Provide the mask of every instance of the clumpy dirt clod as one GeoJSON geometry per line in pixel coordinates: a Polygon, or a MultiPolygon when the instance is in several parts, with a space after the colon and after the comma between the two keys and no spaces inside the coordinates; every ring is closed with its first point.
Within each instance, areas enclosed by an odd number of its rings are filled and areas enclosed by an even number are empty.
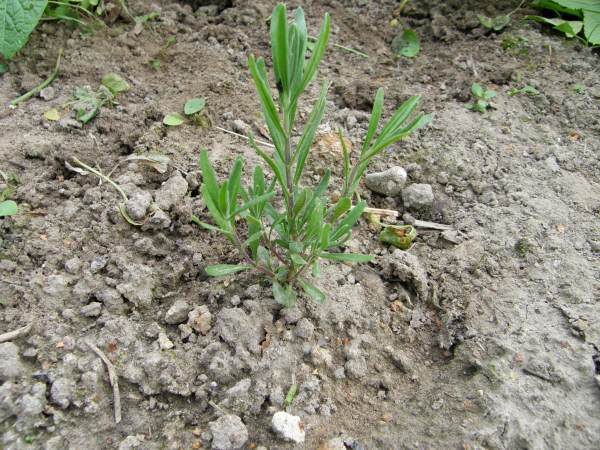
{"type": "MultiPolygon", "coordinates": [[[[245,59],[250,52],[268,57],[268,16],[273,5],[267,2],[183,2],[163,0],[152,3],[130,0],[129,9],[135,17],[159,10],[160,16],[134,32],[134,24],[121,21],[91,34],[62,23],[43,23],[0,79],[0,101],[4,105],[47,76],[59,48],[64,48],[60,77],[44,93],[15,109],[0,111],[0,171],[16,180],[17,216],[0,219],[0,448],[13,449],[309,448],[313,449],[446,448],[595,448],[600,440],[600,326],[598,306],[600,179],[599,63],[598,53],[518,18],[530,12],[522,9],[503,33],[489,33],[478,25],[477,14],[495,16],[513,10],[519,2],[447,1],[409,2],[399,16],[396,1],[304,2],[310,30],[327,10],[333,15],[332,41],[368,53],[368,60],[330,45],[318,77],[334,81],[306,183],[314,183],[327,167],[333,171],[332,191],[338,186],[342,159],[336,129],[343,127],[354,162],[360,150],[376,88],[385,88],[384,118],[411,95],[421,94],[423,110],[436,113],[434,123],[375,159],[359,192],[371,207],[396,210],[404,221],[448,224],[451,230],[418,226],[418,236],[408,251],[385,247],[364,220],[342,250],[376,255],[373,263],[360,265],[324,263],[317,284],[329,297],[323,306],[302,299],[291,309],[281,309],[256,274],[208,280],[204,265],[240,261],[226,239],[190,224],[191,213],[208,220],[199,191],[198,152],[205,147],[222,178],[238,155],[245,159],[246,180],[259,159],[243,139],[191,123],[167,129],[161,120],[193,97],[205,97],[207,113],[221,127],[267,139],[245,59]],[[120,74],[132,87],[84,127],[69,116],[67,104],[77,86],[96,86],[106,71],[120,74]],[[127,193],[126,211],[141,227],[129,225],[119,211],[120,196],[109,184],[66,168],[74,156],[110,175],[127,193]],[[415,59],[395,58],[389,44],[402,31],[388,24],[394,18],[419,34],[422,50],[415,59]],[[465,108],[473,81],[497,90],[496,109],[478,115],[465,108]],[[114,366],[119,381],[122,421],[114,423],[114,396],[105,365],[86,343],[97,346],[114,366]],[[124,160],[128,155],[159,152],[170,158],[165,171],[124,160]],[[540,92],[535,96],[507,96],[508,89],[532,85],[540,92]],[[502,42],[520,36],[525,51],[505,51],[502,42]],[[60,111],[61,121],[47,121],[42,114],[52,107],[60,111]],[[23,333],[5,335],[32,323],[23,333]]],[[[298,110],[306,118],[320,89],[315,81],[298,110]]]]}

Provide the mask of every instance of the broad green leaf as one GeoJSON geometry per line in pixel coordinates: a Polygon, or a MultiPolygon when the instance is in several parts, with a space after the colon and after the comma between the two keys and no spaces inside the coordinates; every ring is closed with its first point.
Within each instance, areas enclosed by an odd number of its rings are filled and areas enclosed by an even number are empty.
{"type": "Polygon", "coordinates": [[[115,73],[109,73],[104,76],[101,81],[101,84],[105,86],[114,96],[118,95],[119,93],[128,91],[130,88],[129,84],[119,75],[115,73]]]}
{"type": "Polygon", "coordinates": [[[419,38],[417,34],[414,30],[410,29],[405,29],[402,35],[396,36],[392,42],[392,49],[396,55],[407,57],[411,58],[417,56],[420,50],[420,43],[419,38]]]}
{"type": "Polygon", "coordinates": [[[17,203],[11,200],[6,200],[1,202],[0,203],[0,217],[3,217],[15,215],[18,213],[18,208],[17,203]]]}
{"type": "Polygon", "coordinates": [[[583,28],[583,21],[568,21],[563,19],[557,18],[548,18],[540,16],[525,16],[525,19],[535,20],[535,21],[551,25],[557,30],[562,32],[568,37],[572,38],[580,32],[583,28]]]}
{"type": "Polygon", "coordinates": [[[303,266],[307,264],[307,261],[304,259],[299,255],[295,253],[291,253],[290,256],[291,261],[298,266],[303,266]]]}
{"type": "Polygon", "coordinates": [[[351,253],[332,253],[324,252],[319,255],[323,258],[336,261],[349,262],[354,262],[361,263],[370,262],[374,257],[370,255],[351,253]]]}
{"type": "Polygon", "coordinates": [[[492,19],[492,29],[495,31],[500,31],[510,24],[511,19],[509,15],[498,15],[492,19]]]}
{"type": "Polygon", "coordinates": [[[177,112],[173,112],[164,117],[163,122],[165,125],[173,127],[178,126],[184,123],[185,119],[181,114],[177,112]]]}
{"type": "Polygon", "coordinates": [[[187,115],[192,115],[197,113],[203,110],[205,106],[205,99],[201,98],[192,98],[185,103],[184,108],[184,113],[187,115]]]}
{"type": "Polygon", "coordinates": [[[597,10],[593,11],[589,10],[584,10],[584,33],[585,37],[590,44],[595,45],[600,45],[600,3],[598,1],[597,10]]]}
{"type": "MultiPolygon", "coordinates": [[[[534,0],[531,6],[535,8],[542,9],[548,9],[553,11],[557,13],[564,13],[569,14],[575,16],[582,17],[582,11],[576,7],[572,8],[566,7],[562,5],[557,1],[551,0],[534,0]]],[[[576,1],[572,3],[577,3],[576,1]]]]}
{"type": "Polygon", "coordinates": [[[48,3],[48,0],[0,0],[0,52],[8,61],[26,44],[30,34],[37,25],[48,3]]]}
{"type": "Polygon", "coordinates": [[[210,276],[217,277],[224,276],[243,271],[247,270],[252,268],[253,266],[246,264],[231,265],[229,264],[217,264],[213,265],[205,266],[204,271],[210,276]]]}
{"type": "Polygon", "coordinates": [[[303,279],[300,279],[298,282],[306,294],[314,301],[319,304],[323,304],[325,302],[326,298],[325,294],[320,290],[310,283],[303,279]]]}
{"type": "Polygon", "coordinates": [[[483,96],[484,101],[485,100],[489,100],[493,98],[497,95],[495,91],[491,90],[486,90],[483,96]]]}

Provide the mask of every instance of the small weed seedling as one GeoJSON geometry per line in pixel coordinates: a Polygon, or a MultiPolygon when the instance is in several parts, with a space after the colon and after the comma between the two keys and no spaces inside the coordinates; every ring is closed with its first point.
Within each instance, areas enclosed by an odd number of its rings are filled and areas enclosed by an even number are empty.
{"type": "Polygon", "coordinates": [[[203,112],[205,107],[206,101],[202,98],[192,98],[185,103],[184,108],[184,115],[178,112],[172,112],[165,116],[163,120],[163,124],[169,127],[181,126],[186,121],[186,117],[194,121],[197,125],[202,127],[209,126],[211,122],[209,117],[203,112]]]}
{"type": "Polygon", "coordinates": [[[10,216],[16,215],[18,212],[18,208],[17,203],[10,199],[15,189],[14,184],[16,181],[15,177],[6,175],[4,172],[0,171],[0,177],[3,181],[2,182],[3,185],[0,189],[0,218],[10,216]]]}
{"type": "Polygon", "coordinates": [[[534,87],[530,85],[525,85],[525,86],[519,89],[519,88],[514,87],[507,91],[508,96],[513,96],[522,94],[531,96],[535,96],[540,94],[540,92],[534,87]]]}
{"type": "Polygon", "coordinates": [[[200,152],[200,165],[203,177],[202,196],[215,225],[207,223],[193,215],[192,220],[203,228],[221,233],[237,248],[244,262],[240,264],[221,264],[205,266],[206,273],[211,276],[222,276],[251,269],[261,272],[271,283],[275,300],[286,306],[294,305],[299,288],[317,303],[325,302],[325,294],[310,282],[310,275],[319,276],[319,259],[350,262],[369,262],[373,257],[364,254],[340,253],[339,248],[351,235],[352,228],[358,221],[367,205],[364,200],[352,205],[353,195],[370,161],[383,150],[431,121],[432,115],[420,114],[409,120],[419,101],[417,95],[402,104],[375,138],[382,113],[384,95],[382,88],[377,91],[366,136],[355,165],[353,165],[341,131],[339,132],[343,153],[343,181],[340,186],[341,195],[335,201],[327,195],[330,173],[327,169],[317,186],[311,187],[302,185],[305,165],[324,111],[330,82],[324,81],[317,100],[298,141],[293,138],[299,99],[314,77],[327,46],[330,30],[330,19],[327,13],[310,58],[306,62],[307,30],[302,8],[296,9],[293,21],[288,24],[285,5],[279,3],[274,10],[271,19],[271,45],[278,104],[274,102],[264,59],[249,57],[248,64],[262,107],[262,112],[275,148],[272,154],[260,148],[250,135],[250,144],[273,173],[272,182],[267,182],[261,166],[255,166],[250,187],[241,187],[241,179],[244,160],[238,157],[226,181],[219,182],[205,149],[200,152]]]}
{"type": "Polygon", "coordinates": [[[471,90],[472,95],[475,99],[474,103],[468,104],[467,108],[481,113],[485,113],[488,108],[493,108],[493,105],[489,102],[492,98],[496,97],[496,92],[491,90],[486,89],[477,83],[473,83],[471,90]]]}

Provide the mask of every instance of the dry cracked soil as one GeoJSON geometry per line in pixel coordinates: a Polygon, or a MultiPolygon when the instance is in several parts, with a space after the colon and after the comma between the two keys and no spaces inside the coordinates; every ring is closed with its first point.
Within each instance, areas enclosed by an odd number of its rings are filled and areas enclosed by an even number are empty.
{"type": "MultiPolygon", "coordinates": [[[[322,307],[301,299],[293,309],[282,309],[256,274],[209,280],[202,269],[206,264],[239,260],[224,238],[190,224],[191,213],[208,218],[198,189],[203,179],[197,165],[199,149],[206,147],[221,176],[241,154],[247,171],[260,162],[245,141],[214,127],[260,135],[265,131],[246,64],[247,54],[269,55],[267,18],[275,2],[239,0],[217,2],[135,1],[128,3],[134,17],[156,11],[161,15],[136,28],[125,13],[110,26],[88,31],[62,23],[44,22],[0,78],[0,169],[6,174],[21,213],[0,220],[0,334],[32,324],[21,336],[0,342],[0,447],[6,449],[280,449],[593,449],[600,443],[600,281],[600,63],[597,52],[522,19],[529,11],[520,9],[503,32],[489,33],[479,25],[477,14],[494,15],[512,10],[517,1],[434,0],[408,3],[400,15],[396,1],[338,0],[288,2],[303,6],[314,35],[325,11],[332,13],[332,42],[367,53],[367,58],[330,45],[317,78],[334,82],[306,181],[311,184],[327,166],[339,181],[339,150],[330,134],[342,126],[356,152],[365,133],[374,90],[381,85],[386,91],[385,116],[410,95],[422,95],[421,110],[436,113],[433,123],[376,158],[369,173],[403,166],[409,177],[401,192],[383,196],[362,185],[358,191],[370,206],[398,210],[405,221],[417,220],[448,224],[451,230],[422,229],[408,252],[381,244],[374,225],[362,220],[345,248],[376,255],[374,262],[361,265],[327,264],[318,283],[330,298],[322,307]],[[119,73],[132,87],[85,126],[70,117],[69,103],[77,86],[96,89],[107,72],[119,73]],[[110,184],[73,169],[73,157],[105,172],[128,194],[127,211],[144,225],[130,226],[119,213],[120,196],[110,184]],[[65,48],[59,76],[49,90],[14,109],[5,108],[9,101],[39,83],[52,68],[59,48],[65,48]],[[193,97],[204,97],[207,107],[201,119],[167,129],[161,120],[193,97]],[[413,27],[421,38],[421,53],[413,59],[395,57],[390,44],[403,27],[413,27]],[[482,114],[466,109],[474,81],[498,92],[493,108],[482,114]],[[118,377],[123,420],[115,424],[113,391],[106,366],[92,346],[104,355],[118,377]],[[162,171],[127,156],[158,151],[170,159],[162,171]],[[536,87],[538,95],[507,94],[525,86],[536,87]],[[50,122],[42,113],[56,107],[62,119],[50,122]],[[282,410],[290,414],[275,429],[271,419],[282,410]],[[285,400],[292,385],[298,388],[294,401],[285,400]]],[[[320,83],[313,82],[299,109],[308,116],[320,83]]]]}

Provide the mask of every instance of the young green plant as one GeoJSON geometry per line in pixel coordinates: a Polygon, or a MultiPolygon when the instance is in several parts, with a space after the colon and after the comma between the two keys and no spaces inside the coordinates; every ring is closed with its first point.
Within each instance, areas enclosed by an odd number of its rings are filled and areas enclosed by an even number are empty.
{"type": "Polygon", "coordinates": [[[261,148],[250,135],[250,144],[272,173],[272,181],[268,181],[260,165],[255,166],[250,185],[244,188],[241,182],[244,160],[237,158],[227,179],[219,182],[206,150],[200,152],[200,165],[203,177],[202,196],[214,224],[207,223],[195,216],[191,219],[201,227],[224,234],[238,250],[245,262],[238,264],[218,264],[204,267],[209,276],[221,276],[252,269],[258,271],[271,282],[275,300],[287,307],[295,303],[299,289],[319,304],[325,301],[325,294],[312,283],[310,275],[318,276],[320,259],[349,262],[369,262],[373,257],[364,254],[340,253],[339,249],[351,235],[352,228],[358,221],[366,206],[364,200],[352,205],[353,195],[370,161],[385,149],[431,121],[432,116],[421,113],[410,119],[419,101],[419,96],[413,96],[400,107],[376,136],[382,113],[384,96],[382,88],[377,91],[365,140],[354,165],[340,130],[343,153],[343,177],[340,196],[334,201],[327,193],[331,175],[327,169],[316,186],[304,185],[303,175],[317,129],[324,113],[330,81],[323,81],[318,98],[299,138],[293,139],[299,99],[314,78],[328,43],[330,31],[330,16],[326,14],[310,58],[306,61],[307,31],[303,10],[296,9],[292,22],[288,23],[285,5],[280,4],[275,7],[271,19],[271,44],[274,75],[277,91],[277,105],[269,85],[265,61],[251,55],[247,62],[259,97],[263,114],[275,148],[272,153],[261,148]]]}
{"type": "Polygon", "coordinates": [[[495,91],[491,90],[488,90],[479,84],[474,82],[471,88],[471,92],[475,100],[473,103],[467,105],[467,108],[481,113],[485,113],[488,108],[493,107],[490,101],[492,99],[497,95],[495,91]]]}

